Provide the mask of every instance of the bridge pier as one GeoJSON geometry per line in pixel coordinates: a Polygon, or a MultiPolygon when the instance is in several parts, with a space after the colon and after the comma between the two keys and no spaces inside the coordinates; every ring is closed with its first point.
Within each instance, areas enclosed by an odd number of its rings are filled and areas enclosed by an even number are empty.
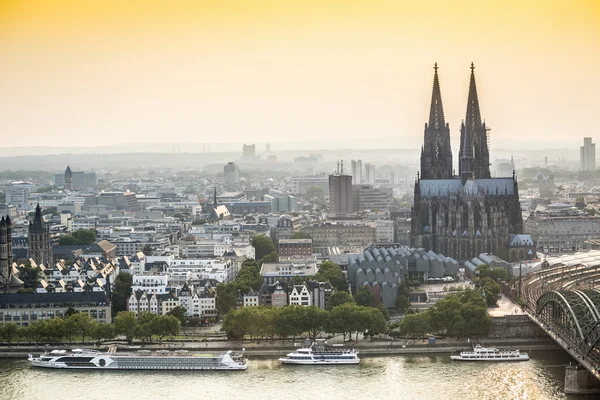
{"type": "Polygon", "coordinates": [[[568,394],[593,394],[600,393],[600,381],[593,376],[588,370],[579,364],[574,365],[566,365],[564,393],[568,394]]]}

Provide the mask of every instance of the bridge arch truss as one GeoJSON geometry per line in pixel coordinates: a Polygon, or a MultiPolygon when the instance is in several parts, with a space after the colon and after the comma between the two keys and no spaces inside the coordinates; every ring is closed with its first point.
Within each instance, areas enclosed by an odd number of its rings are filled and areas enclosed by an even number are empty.
{"type": "Polygon", "coordinates": [[[536,316],[545,326],[548,331],[556,335],[572,349],[582,356],[594,359],[597,363],[600,362],[600,290],[553,290],[543,293],[538,300],[536,306],[536,316]]]}

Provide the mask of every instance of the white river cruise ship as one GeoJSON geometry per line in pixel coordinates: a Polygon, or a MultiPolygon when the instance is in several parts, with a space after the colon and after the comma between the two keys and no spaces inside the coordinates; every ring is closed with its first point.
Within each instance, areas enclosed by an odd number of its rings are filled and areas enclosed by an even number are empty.
{"type": "Polygon", "coordinates": [[[318,340],[311,344],[310,340],[307,339],[305,347],[296,350],[279,359],[284,364],[311,365],[340,365],[357,364],[361,361],[358,357],[358,352],[353,349],[345,348],[344,345],[337,345],[329,346],[324,340],[318,340]]]}
{"type": "Polygon", "coordinates": [[[500,350],[494,347],[484,347],[480,345],[475,345],[472,351],[462,352],[457,356],[455,355],[451,355],[451,360],[468,361],[490,361],[494,362],[505,361],[529,361],[529,354],[518,350],[500,350]]]}
{"type": "Polygon", "coordinates": [[[42,354],[38,357],[29,355],[28,361],[35,367],[62,369],[125,370],[247,370],[247,360],[242,353],[235,353],[231,351],[210,353],[195,353],[182,350],[159,350],[155,351],[143,350],[128,353],[124,352],[116,353],[116,348],[111,348],[107,353],[91,350],[75,349],[71,351],[61,350],[55,350],[49,353],[42,354]]]}

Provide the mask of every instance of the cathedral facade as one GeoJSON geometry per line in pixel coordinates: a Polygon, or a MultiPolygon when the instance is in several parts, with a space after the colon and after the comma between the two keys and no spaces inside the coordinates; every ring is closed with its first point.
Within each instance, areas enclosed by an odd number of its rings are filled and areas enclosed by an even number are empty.
{"type": "Polygon", "coordinates": [[[445,120],[436,63],[429,119],[425,125],[424,140],[421,155],[421,173],[417,175],[414,190],[414,204],[411,210],[411,246],[419,247],[460,260],[468,260],[482,253],[491,253],[506,258],[516,258],[510,247],[522,242],[523,223],[518,193],[518,184],[515,175],[508,178],[492,178],[490,174],[488,139],[488,130],[481,118],[474,73],[474,67],[472,63],[466,115],[460,129],[460,145],[458,158],[459,174],[454,174],[449,125],[445,120]]]}

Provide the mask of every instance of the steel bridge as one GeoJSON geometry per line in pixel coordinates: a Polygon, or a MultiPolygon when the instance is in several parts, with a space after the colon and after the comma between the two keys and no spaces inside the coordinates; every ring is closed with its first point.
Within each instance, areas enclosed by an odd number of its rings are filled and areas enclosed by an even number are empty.
{"type": "Polygon", "coordinates": [[[600,260],[586,263],[575,260],[569,260],[569,262],[548,264],[524,278],[522,288],[522,298],[530,318],[534,322],[540,327],[595,377],[600,380],[600,260]]]}

